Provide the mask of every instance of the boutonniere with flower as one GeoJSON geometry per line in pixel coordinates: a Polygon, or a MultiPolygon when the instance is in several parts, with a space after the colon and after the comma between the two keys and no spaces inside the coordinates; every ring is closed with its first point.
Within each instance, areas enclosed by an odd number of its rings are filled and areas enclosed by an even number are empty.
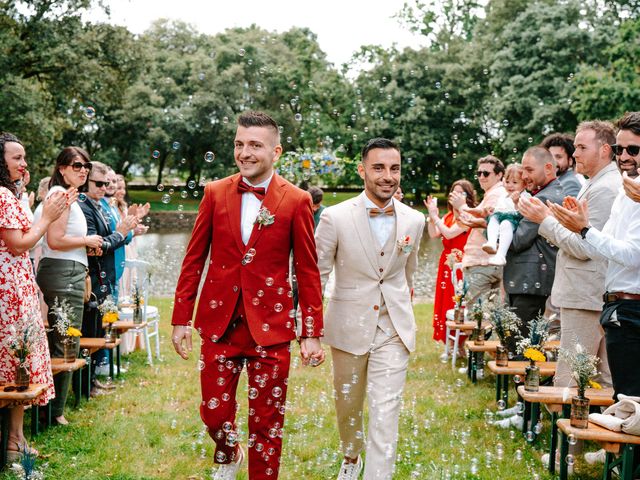
{"type": "Polygon", "coordinates": [[[275,215],[271,214],[271,212],[265,207],[261,207],[254,223],[258,224],[259,231],[263,226],[267,226],[273,224],[275,220],[275,215]]]}
{"type": "Polygon", "coordinates": [[[408,236],[404,236],[397,240],[396,244],[398,248],[402,253],[406,254],[410,253],[413,249],[413,245],[411,243],[411,237],[407,235],[408,236]]]}

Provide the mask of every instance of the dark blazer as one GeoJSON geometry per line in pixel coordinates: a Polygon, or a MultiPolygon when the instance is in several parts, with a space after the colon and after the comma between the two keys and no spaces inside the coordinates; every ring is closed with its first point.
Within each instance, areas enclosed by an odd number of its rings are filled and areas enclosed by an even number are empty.
{"type": "MultiPolygon", "coordinates": [[[[539,224],[522,219],[515,231],[512,243],[507,254],[507,262],[504,268],[503,277],[504,287],[507,294],[550,295],[554,280],[556,257],[558,248],[550,243],[538,233],[539,224]]],[[[561,203],[565,195],[562,186],[556,178],[534,196],[544,203],[548,200],[554,203],[561,203]]]]}
{"type": "Polygon", "coordinates": [[[116,249],[125,244],[126,238],[118,232],[114,231],[109,224],[108,220],[99,212],[91,200],[88,197],[85,202],[80,202],[79,204],[86,218],[88,235],[99,235],[103,237],[103,254],[101,257],[89,256],[89,269],[92,285],[92,290],[99,299],[103,298],[112,293],[116,282],[116,277],[114,253],[116,249]],[[106,289],[102,287],[106,285],[106,289]],[[100,275],[104,272],[103,276],[100,275]]]}

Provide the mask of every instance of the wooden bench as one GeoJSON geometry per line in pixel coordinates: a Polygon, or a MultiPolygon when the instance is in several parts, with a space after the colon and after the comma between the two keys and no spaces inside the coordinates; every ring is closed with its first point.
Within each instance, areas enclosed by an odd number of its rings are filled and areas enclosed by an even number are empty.
{"type": "Polygon", "coordinates": [[[9,392],[4,391],[5,387],[11,384],[0,387],[0,471],[7,465],[7,455],[9,431],[9,407],[21,404],[29,404],[42,395],[47,390],[47,385],[43,384],[31,384],[28,389],[22,392],[13,391],[9,392]]]}
{"type": "MultiPolygon", "coordinates": [[[[518,395],[523,399],[525,407],[524,413],[523,434],[526,430],[529,419],[531,423],[529,430],[535,432],[535,425],[539,422],[540,404],[544,404],[551,414],[550,457],[548,468],[551,473],[555,473],[555,456],[557,448],[557,426],[556,422],[560,415],[568,419],[570,413],[571,398],[577,394],[577,388],[569,388],[569,394],[565,400],[564,396],[565,387],[541,386],[537,392],[529,392],[524,389],[524,386],[518,386],[517,391],[518,395]]],[[[594,389],[590,388],[585,391],[585,396],[590,399],[590,405],[598,407],[604,406],[605,407],[614,403],[613,396],[614,392],[612,388],[600,389],[594,389]]]]}
{"type": "Polygon", "coordinates": [[[120,352],[119,348],[122,341],[119,337],[113,342],[107,343],[104,338],[90,338],[82,337],[80,340],[80,349],[87,349],[90,355],[101,349],[105,349],[108,351],[109,363],[109,374],[113,379],[115,374],[120,375],[120,352]],[[114,371],[114,362],[113,351],[115,348],[117,352],[117,371],[114,371]]]}
{"type": "MultiPolygon", "coordinates": [[[[483,345],[476,345],[473,340],[467,340],[465,343],[465,348],[469,351],[468,360],[467,374],[470,380],[475,384],[477,380],[477,372],[480,361],[486,353],[493,358],[496,356],[497,348],[500,344],[500,340],[485,340],[483,345]]],[[[560,348],[560,341],[557,340],[546,342],[542,349],[549,351],[554,351],[560,348]]]]}
{"type": "MultiPolygon", "coordinates": [[[[488,362],[488,367],[496,376],[496,401],[504,400],[506,406],[508,403],[508,398],[509,380],[510,376],[518,375],[524,378],[525,372],[525,368],[531,363],[528,361],[509,361],[508,366],[497,366],[495,361],[493,360],[488,362]]],[[[554,377],[558,362],[535,362],[540,369],[540,377],[554,377]]]]}
{"type": "Polygon", "coordinates": [[[595,441],[601,445],[607,453],[603,473],[603,479],[610,479],[614,468],[619,467],[619,480],[634,480],[640,472],[640,467],[634,472],[633,464],[636,445],[640,445],[640,436],[611,431],[589,421],[588,429],[581,429],[570,426],[570,419],[558,419],[557,426],[561,433],[560,460],[560,480],[568,479],[568,466],[566,460],[568,453],[568,436],[572,435],[579,440],[595,441]],[[619,455],[617,459],[614,455],[619,455]]]}

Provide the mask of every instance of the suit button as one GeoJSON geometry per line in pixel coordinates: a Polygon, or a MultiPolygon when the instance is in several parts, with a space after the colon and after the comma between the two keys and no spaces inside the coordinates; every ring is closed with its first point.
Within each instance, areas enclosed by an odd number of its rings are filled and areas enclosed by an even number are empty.
{"type": "Polygon", "coordinates": [[[378,305],[374,305],[373,308],[375,311],[378,311],[380,307],[378,305]]]}
{"type": "Polygon", "coordinates": [[[379,272],[381,273],[385,270],[383,268],[379,268],[379,272]]]}
{"type": "Polygon", "coordinates": [[[379,284],[383,284],[384,282],[384,281],[382,278],[379,282],[379,284]]]}
{"type": "Polygon", "coordinates": [[[382,256],[384,256],[384,251],[383,251],[379,254],[382,256]]]}
{"type": "Polygon", "coordinates": [[[238,286],[233,286],[233,291],[236,292],[238,291],[238,286]]]}

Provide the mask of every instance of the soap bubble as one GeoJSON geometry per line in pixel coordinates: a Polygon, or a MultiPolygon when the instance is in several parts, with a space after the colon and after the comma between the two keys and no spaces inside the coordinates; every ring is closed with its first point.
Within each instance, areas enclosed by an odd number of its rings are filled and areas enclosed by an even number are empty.
{"type": "Polygon", "coordinates": [[[91,106],[87,106],[86,108],[85,106],[84,113],[85,117],[89,119],[93,119],[94,118],[96,113],[95,108],[91,106]]]}
{"type": "Polygon", "coordinates": [[[181,145],[180,142],[176,141],[175,140],[172,144],[172,148],[173,150],[177,150],[179,149],[181,145]]]}
{"type": "Polygon", "coordinates": [[[157,150],[153,150],[152,155],[152,156],[154,159],[158,159],[160,156],[160,152],[157,150]]]}
{"type": "Polygon", "coordinates": [[[205,162],[209,163],[213,162],[215,158],[215,154],[211,151],[207,151],[204,156],[204,158],[205,162]]]}
{"type": "Polygon", "coordinates": [[[170,203],[171,199],[171,196],[168,194],[163,194],[161,198],[162,203],[166,204],[170,203]]]}
{"type": "Polygon", "coordinates": [[[504,410],[506,407],[506,402],[502,399],[501,399],[497,401],[497,406],[498,410],[504,410]]]}

